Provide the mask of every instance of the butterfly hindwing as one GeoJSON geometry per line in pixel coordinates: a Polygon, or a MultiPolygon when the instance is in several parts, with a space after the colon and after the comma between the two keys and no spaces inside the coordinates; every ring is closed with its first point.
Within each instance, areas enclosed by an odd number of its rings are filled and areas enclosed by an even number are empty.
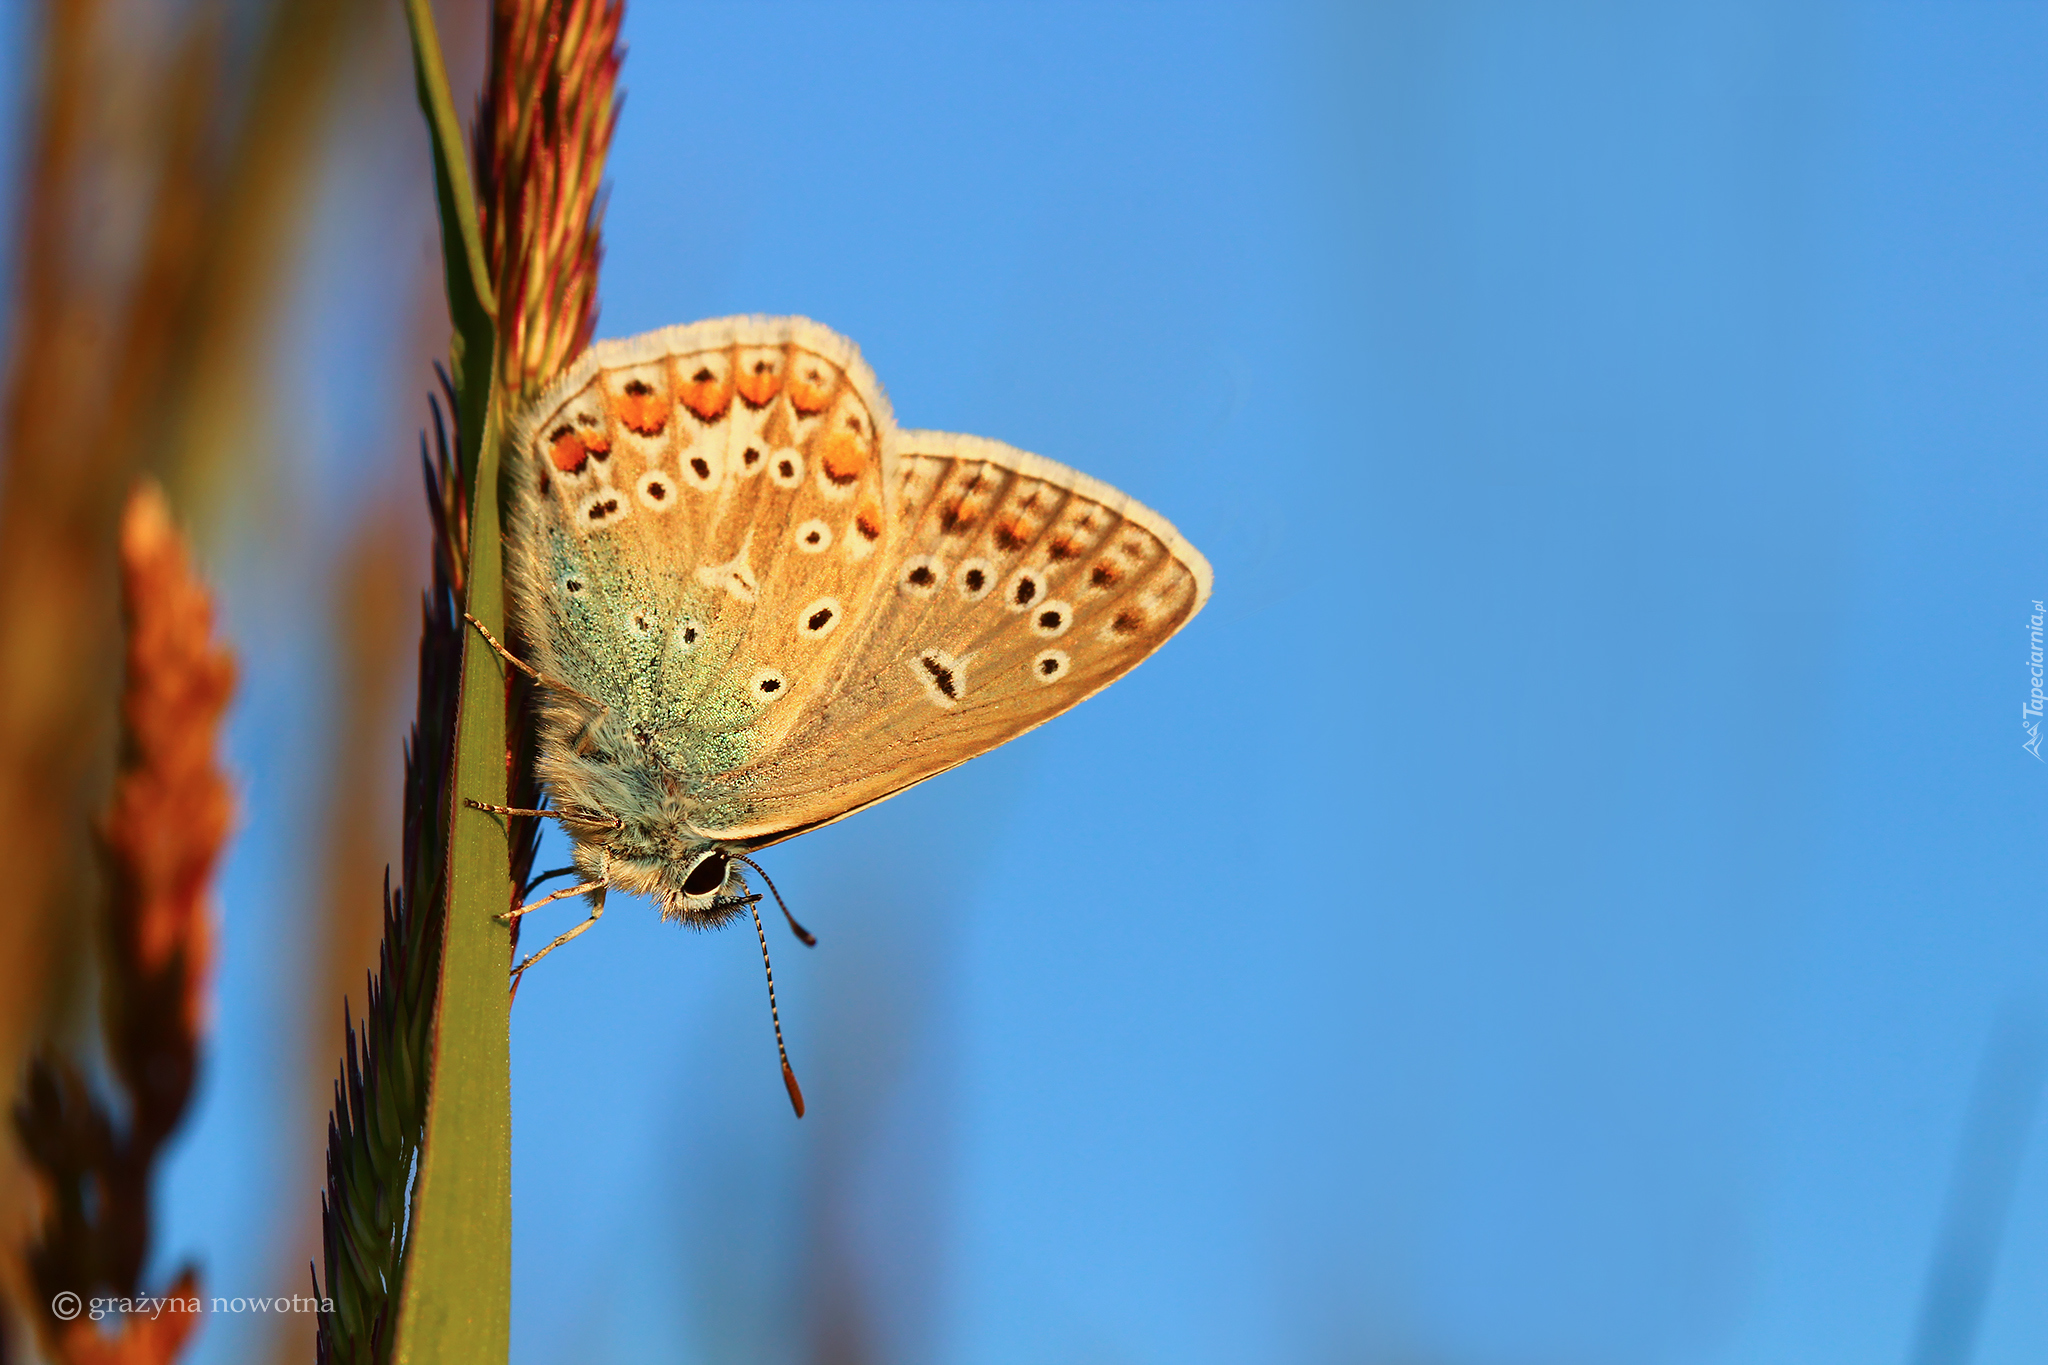
{"type": "Polygon", "coordinates": [[[804,713],[780,743],[727,778],[752,793],[753,820],[717,831],[722,838],[766,842],[841,817],[978,755],[1065,711],[1135,667],[1198,611],[1209,590],[1209,566],[1161,517],[1073,470],[996,442],[944,433],[910,432],[896,437],[898,481],[888,580],[879,583],[873,609],[851,624],[860,631],[823,693],[803,697],[804,713]]]}

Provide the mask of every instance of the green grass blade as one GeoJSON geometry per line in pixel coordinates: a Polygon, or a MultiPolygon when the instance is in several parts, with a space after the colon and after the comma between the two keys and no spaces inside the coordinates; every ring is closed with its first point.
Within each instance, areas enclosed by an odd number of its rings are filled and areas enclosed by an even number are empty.
{"type": "MultiPolygon", "coordinates": [[[[509,929],[492,918],[510,907],[513,892],[507,838],[500,819],[466,807],[463,798],[502,804],[507,790],[506,689],[501,663],[473,631],[466,631],[451,788],[447,905],[434,1024],[432,1086],[407,1238],[394,1359],[404,1365],[503,1365],[509,1354],[510,1246],[509,929]]],[[[469,487],[469,556],[464,586],[464,607],[496,635],[505,634],[498,486],[499,414],[493,399],[496,338],[491,297],[468,164],[427,0],[407,0],[419,96],[430,127],[450,311],[461,472],[469,487]]]]}
{"type": "Polygon", "coordinates": [[[454,335],[451,350],[458,404],[459,456],[463,479],[474,485],[494,370],[496,306],[484,253],[478,212],[467,152],[450,90],[429,0],[405,0],[412,45],[418,97],[430,130],[446,289],[454,335]]]}
{"type": "MultiPolygon", "coordinates": [[[[434,1051],[434,1080],[414,1201],[395,1357],[403,1365],[503,1365],[509,1352],[510,1244],[509,929],[492,918],[510,906],[509,849],[500,818],[461,805],[463,796],[501,804],[506,790],[505,682],[500,661],[472,630],[465,642],[450,845],[450,884],[434,1051]]],[[[492,422],[482,442],[470,558],[468,609],[496,633],[504,629],[497,487],[498,443],[492,422]]]]}

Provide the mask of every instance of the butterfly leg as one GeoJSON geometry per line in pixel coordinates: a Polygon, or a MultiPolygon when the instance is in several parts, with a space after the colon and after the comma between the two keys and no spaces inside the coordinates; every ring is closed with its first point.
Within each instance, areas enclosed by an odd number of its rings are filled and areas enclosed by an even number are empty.
{"type": "Polygon", "coordinates": [[[593,883],[591,888],[577,888],[578,890],[595,889],[592,912],[585,920],[557,936],[540,950],[523,960],[511,974],[510,988],[515,994],[523,974],[540,960],[559,947],[581,934],[597,922],[603,915],[606,883],[593,883]]]}
{"type": "Polygon", "coordinates": [[[577,875],[581,869],[571,865],[553,869],[536,875],[529,880],[522,894],[529,894],[547,881],[560,877],[577,875]]]}
{"type": "Polygon", "coordinates": [[[574,697],[599,710],[605,709],[592,698],[562,681],[547,677],[509,651],[476,617],[465,611],[464,618],[477,631],[492,650],[508,664],[524,673],[536,682],[555,691],[574,697]]]}
{"type": "Polygon", "coordinates": [[[549,903],[602,888],[607,884],[602,881],[590,881],[555,892],[512,910],[504,912],[494,917],[499,921],[508,924],[549,903]]]}
{"type": "MultiPolygon", "coordinates": [[[[499,815],[562,819],[569,818],[564,812],[553,810],[517,808],[482,802],[466,797],[463,803],[472,808],[499,815]]],[[[624,829],[622,818],[612,817],[609,822],[614,829],[624,829]]]]}
{"type": "Polygon", "coordinates": [[[465,620],[474,627],[494,652],[505,661],[526,674],[537,682],[546,681],[538,671],[512,654],[476,617],[465,611],[464,616],[465,620]]]}

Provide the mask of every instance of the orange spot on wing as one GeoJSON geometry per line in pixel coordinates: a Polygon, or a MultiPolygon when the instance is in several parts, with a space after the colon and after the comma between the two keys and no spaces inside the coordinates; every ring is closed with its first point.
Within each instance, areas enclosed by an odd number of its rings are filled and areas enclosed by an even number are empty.
{"type": "Polygon", "coordinates": [[[782,386],[785,358],[779,348],[749,348],[740,351],[736,368],[736,383],[739,394],[751,407],[760,408],[774,398],[782,386]]]}
{"type": "Polygon", "coordinates": [[[683,364],[683,378],[678,388],[679,397],[686,407],[698,417],[707,422],[714,421],[723,416],[730,406],[734,392],[734,378],[729,368],[722,364],[707,364],[686,359],[683,364]]]}
{"type": "Polygon", "coordinates": [[[881,510],[872,504],[868,504],[861,507],[855,518],[855,526],[860,535],[870,541],[877,540],[882,532],[881,510]]]}
{"type": "Polygon", "coordinates": [[[845,486],[857,480],[866,467],[870,455],[865,443],[846,432],[835,431],[828,433],[818,441],[816,450],[827,478],[836,485],[845,486]]]}
{"type": "Polygon", "coordinates": [[[1082,547],[1072,537],[1062,534],[1051,541],[1048,546],[1048,552],[1051,559],[1061,561],[1079,557],[1083,552],[1082,547]]]}
{"type": "Polygon", "coordinates": [[[668,399],[644,381],[635,379],[628,382],[619,396],[613,402],[613,410],[628,429],[642,436],[656,436],[665,428],[670,412],[668,399]]]}
{"type": "Polygon", "coordinates": [[[594,441],[587,441],[573,426],[565,425],[556,429],[550,436],[549,454],[551,461],[558,470],[566,474],[574,474],[583,470],[593,452],[601,457],[608,452],[608,447],[594,441]]]}
{"type": "Polygon", "coordinates": [[[991,536],[995,545],[1005,551],[1014,551],[1024,546],[1028,539],[1028,528],[1021,518],[1010,518],[996,523],[992,529],[991,536]]]}
{"type": "Polygon", "coordinates": [[[792,405],[801,413],[812,414],[824,409],[837,385],[838,375],[834,367],[816,357],[800,353],[795,360],[788,378],[788,391],[792,405]]]}

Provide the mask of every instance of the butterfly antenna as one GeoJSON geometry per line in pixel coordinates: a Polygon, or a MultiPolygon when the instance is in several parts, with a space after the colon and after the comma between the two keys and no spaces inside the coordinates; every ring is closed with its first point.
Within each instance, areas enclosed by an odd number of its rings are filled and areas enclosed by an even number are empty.
{"type": "Polygon", "coordinates": [[[771,1014],[781,1065],[783,1079],[797,1117],[802,1118],[806,1110],[803,1096],[789,1061],[780,1024],[772,973],[772,967],[756,896],[749,898],[748,903],[757,927],[757,934],[763,957],[771,1014]]]}
{"type": "Polygon", "coordinates": [[[730,856],[756,871],[762,878],[775,898],[795,936],[807,947],[815,947],[817,940],[813,935],[795,920],[765,870],[752,860],[741,854],[734,853],[730,856]]]}

